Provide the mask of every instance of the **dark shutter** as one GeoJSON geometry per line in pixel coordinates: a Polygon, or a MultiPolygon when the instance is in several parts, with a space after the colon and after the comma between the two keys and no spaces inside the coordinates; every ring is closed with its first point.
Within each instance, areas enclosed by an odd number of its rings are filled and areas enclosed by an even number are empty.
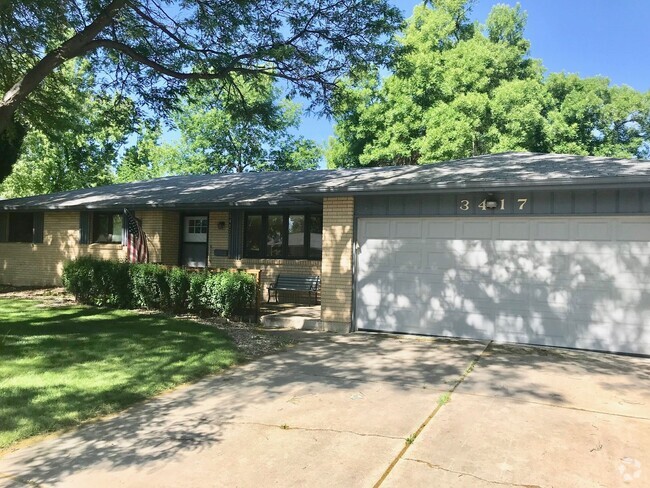
{"type": "Polygon", "coordinates": [[[229,247],[229,257],[232,259],[241,259],[243,248],[243,211],[239,210],[230,212],[230,224],[229,247]]]}
{"type": "Polygon", "coordinates": [[[43,243],[44,231],[44,216],[43,212],[35,212],[33,215],[33,238],[32,242],[35,244],[43,243]]]}
{"type": "Polygon", "coordinates": [[[91,244],[91,213],[86,211],[82,211],[84,212],[80,212],[80,244],[91,244]]]}
{"type": "Polygon", "coordinates": [[[8,240],[8,226],[9,214],[7,213],[0,213],[0,242],[7,242],[8,240]]]}

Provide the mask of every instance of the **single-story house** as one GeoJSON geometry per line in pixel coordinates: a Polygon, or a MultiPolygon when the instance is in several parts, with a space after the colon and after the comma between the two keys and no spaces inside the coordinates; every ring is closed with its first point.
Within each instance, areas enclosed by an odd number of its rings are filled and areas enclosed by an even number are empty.
{"type": "Polygon", "coordinates": [[[503,153],[427,165],[360,169],[183,176],[0,201],[0,283],[18,285],[58,285],[64,261],[83,255],[123,259],[122,212],[126,207],[136,214],[149,238],[150,261],[171,265],[260,269],[265,286],[279,275],[321,275],[321,325],[332,330],[366,330],[473,338],[643,354],[650,354],[650,163],[637,160],[523,153],[503,153]]]}

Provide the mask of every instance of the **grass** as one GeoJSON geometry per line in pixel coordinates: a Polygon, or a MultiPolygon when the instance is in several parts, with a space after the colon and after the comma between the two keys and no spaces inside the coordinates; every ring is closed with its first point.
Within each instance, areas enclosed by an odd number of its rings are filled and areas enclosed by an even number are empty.
{"type": "Polygon", "coordinates": [[[450,393],[446,392],[448,393],[441,394],[438,399],[438,404],[439,406],[443,406],[448,403],[451,399],[451,397],[450,393]]]}
{"type": "Polygon", "coordinates": [[[172,387],[231,366],[239,359],[234,344],[223,332],[190,321],[174,319],[159,315],[146,315],[124,310],[109,310],[78,306],[49,307],[32,300],[0,298],[0,450],[22,439],[72,426],[88,419],[118,411],[172,387]]]}

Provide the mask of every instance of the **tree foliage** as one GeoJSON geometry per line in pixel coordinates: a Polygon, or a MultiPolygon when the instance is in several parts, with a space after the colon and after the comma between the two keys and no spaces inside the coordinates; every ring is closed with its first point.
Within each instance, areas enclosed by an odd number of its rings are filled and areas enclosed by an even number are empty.
{"type": "Polygon", "coordinates": [[[9,176],[0,185],[0,195],[7,197],[18,197],[101,185],[111,183],[114,179],[112,168],[127,140],[128,135],[135,129],[135,124],[138,119],[134,103],[129,99],[97,94],[92,90],[93,78],[85,64],[64,66],[61,78],[65,79],[66,84],[60,88],[61,99],[66,103],[58,107],[59,118],[50,120],[47,126],[36,126],[26,134],[18,160],[9,176]]]}
{"type": "Polygon", "coordinates": [[[212,82],[203,82],[193,85],[188,96],[181,101],[180,110],[174,115],[174,123],[178,130],[179,141],[160,144],[161,131],[159,127],[146,127],[136,145],[128,149],[117,170],[119,181],[130,181],[172,174],[202,174],[253,171],[315,169],[322,156],[322,150],[315,142],[295,134],[300,122],[302,111],[298,104],[282,96],[281,91],[269,78],[251,81],[238,80],[238,90],[236,95],[214,93],[219,87],[212,82]]]}
{"type": "MultiPolygon", "coordinates": [[[[5,0],[0,3],[0,83],[3,95],[0,101],[0,141],[7,148],[19,146],[23,133],[38,124],[39,117],[57,112],[58,103],[54,92],[63,86],[59,67],[72,58],[88,58],[95,73],[97,91],[125,94],[165,115],[175,108],[180,95],[186,95],[187,80],[205,79],[214,80],[234,89],[239,80],[250,80],[261,76],[285,80],[294,92],[306,97],[320,108],[325,104],[337,79],[347,74],[352,66],[384,62],[391,48],[390,34],[401,22],[399,10],[388,5],[387,0],[238,0],[205,0],[194,2],[174,0],[5,0]]],[[[7,155],[2,163],[5,175],[12,163],[7,155]]]]}
{"type": "Polygon", "coordinates": [[[468,14],[473,3],[465,0],[436,0],[416,8],[400,38],[390,74],[381,80],[377,70],[367,72],[362,79],[342,85],[335,98],[335,136],[330,142],[327,158],[329,166],[338,167],[401,164],[414,164],[459,158],[485,153],[519,150],[634,157],[647,155],[647,140],[650,123],[650,96],[626,87],[611,86],[607,78],[581,78],[576,75],[557,73],[545,76],[541,63],[529,57],[529,43],[524,37],[526,15],[519,6],[495,5],[483,25],[470,22],[468,14]]]}

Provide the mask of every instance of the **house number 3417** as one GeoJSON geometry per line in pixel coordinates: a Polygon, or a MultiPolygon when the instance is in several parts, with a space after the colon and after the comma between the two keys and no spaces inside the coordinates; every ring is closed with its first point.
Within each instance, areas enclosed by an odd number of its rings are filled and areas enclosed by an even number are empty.
{"type": "MultiPolygon", "coordinates": [[[[497,205],[496,206],[489,206],[487,199],[483,199],[477,206],[480,210],[484,211],[492,209],[499,210],[505,210],[506,199],[500,199],[495,201],[497,205]]],[[[524,210],[528,200],[527,198],[516,198],[516,204],[515,208],[518,210],[524,210]]],[[[466,211],[470,210],[470,206],[471,204],[469,200],[464,199],[460,201],[459,210],[466,211]]]]}

